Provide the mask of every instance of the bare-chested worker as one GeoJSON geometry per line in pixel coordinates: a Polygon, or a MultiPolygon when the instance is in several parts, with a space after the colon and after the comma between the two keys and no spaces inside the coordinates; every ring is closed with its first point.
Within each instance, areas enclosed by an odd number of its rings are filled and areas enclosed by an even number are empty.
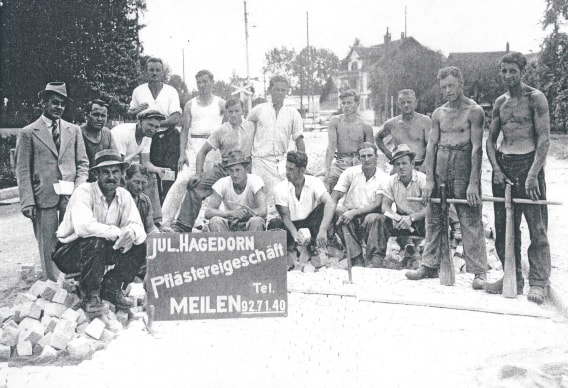
{"type": "Polygon", "coordinates": [[[385,145],[384,139],[391,134],[395,147],[401,144],[407,144],[411,151],[416,154],[415,161],[415,167],[418,171],[422,171],[421,167],[424,161],[429,134],[432,125],[431,120],[428,116],[415,112],[417,104],[414,90],[410,89],[404,89],[399,92],[397,104],[401,110],[402,114],[391,119],[385,122],[382,129],[376,135],[375,140],[378,147],[390,161],[392,158],[392,151],[385,145]]]}
{"type": "MultiPolygon", "coordinates": [[[[472,285],[473,289],[483,289],[486,279],[487,260],[482,220],[481,179],[482,144],[484,120],[484,113],[482,108],[463,94],[463,77],[459,68],[451,66],[440,70],[437,77],[442,92],[447,102],[435,110],[432,117],[432,127],[427,148],[426,160],[424,165],[427,177],[426,185],[423,191],[423,201],[429,201],[432,194],[440,198],[440,184],[445,184],[447,197],[452,198],[467,199],[468,204],[455,204],[463,236],[464,253],[466,264],[466,271],[475,275],[472,285]]],[[[444,218],[449,216],[442,212],[441,204],[430,202],[428,206],[427,215],[426,240],[421,264],[418,270],[406,272],[406,276],[411,280],[437,277],[440,263],[440,252],[442,233],[448,233],[443,227],[444,218]]]]}
{"type": "Polygon", "coordinates": [[[325,158],[326,184],[328,191],[332,192],[342,172],[349,167],[361,164],[359,156],[358,150],[363,142],[372,142],[373,136],[372,126],[358,115],[359,100],[359,96],[354,90],[350,89],[341,93],[339,97],[342,110],[342,114],[332,117],[329,124],[328,133],[328,145],[325,158]],[[332,163],[336,150],[337,152],[336,160],[332,163]]]}
{"type": "MultiPolygon", "coordinates": [[[[503,197],[505,192],[505,183],[512,183],[512,197],[537,200],[546,198],[546,189],[544,167],[550,141],[549,137],[550,127],[548,102],[543,93],[523,83],[522,79],[527,61],[522,53],[510,52],[500,59],[500,72],[508,92],[498,97],[494,105],[490,135],[486,144],[487,154],[493,168],[493,196],[503,197]],[[501,132],[504,139],[497,150],[497,140],[501,132]]],[[[528,276],[530,288],[528,299],[539,304],[543,302],[547,294],[551,269],[551,260],[549,244],[547,237],[547,205],[530,205],[514,204],[514,232],[515,244],[514,249],[516,265],[517,293],[522,295],[524,283],[521,264],[521,235],[520,224],[523,213],[527,222],[531,240],[528,250],[528,258],[530,267],[528,276]]],[[[497,254],[503,264],[505,257],[506,211],[503,203],[494,203],[496,238],[495,242],[497,254]]],[[[503,278],[498,281],[486,285],[486,291],[493,293],[501,293],[503,288],[503,278]]]]}

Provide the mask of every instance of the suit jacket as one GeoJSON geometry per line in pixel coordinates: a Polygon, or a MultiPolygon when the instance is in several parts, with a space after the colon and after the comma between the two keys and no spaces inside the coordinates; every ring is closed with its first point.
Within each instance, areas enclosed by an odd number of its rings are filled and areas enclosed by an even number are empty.
{"type": "Polygon", "coordinates": [[[19,191],[21,209],[34,205],[40,208],[50,208],[58,205],[60,198],[55,192],[53,185],[60,180],[73,181],[76,187],[87,180],[89,168],[89,163],[80,129],[75,125],[60,119],[60,148],[58,152],[53,139],[51,131],[41,117],[18,132],[15,157],[16,161],[16,173],[19,191]]]}

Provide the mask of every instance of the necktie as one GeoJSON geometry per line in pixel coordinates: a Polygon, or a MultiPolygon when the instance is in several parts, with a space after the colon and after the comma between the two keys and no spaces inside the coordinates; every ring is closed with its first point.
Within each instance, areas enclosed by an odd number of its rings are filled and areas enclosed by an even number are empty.
{"type": "Polygon", "coordinates": [[[58,151],[59,151],[60,145],[60,130],[59,132],[57,121],[53,120],[51,128],[52,128],[52,134],[53,140],[58,151]]]}

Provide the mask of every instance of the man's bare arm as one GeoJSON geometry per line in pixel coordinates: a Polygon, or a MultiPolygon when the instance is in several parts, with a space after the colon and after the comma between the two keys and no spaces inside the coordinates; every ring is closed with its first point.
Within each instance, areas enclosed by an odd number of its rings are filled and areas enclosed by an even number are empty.
{"type": "Polygon", "coordinates": [[[320,199],[324,204],[324,212],[320,226],[316,238],[318,246],[324,248],[327,244],[327,233],[331,224],[335,211],[336,205],[328,192],[324,192],[320,199]]]}
{"type": "Polygon", "coordinates": [[[424,116],[424,142],[425,140],[424,146],[426,147],[428,143],[429,139],[429,135],[431,131],[432,125],[432,121],[428,116],[424,116]]]}
{"type": "Polygon", "coordinates": [[[203,168],[205,160],[207,155],[213,148],[209,142],[205,142],[200,149],[197,154],[196,159],[196,174],[199,175],[203,173],[203,168]]]}
{"type": "Polygon", "coordinates": [[[298,231],[292,221],[290,216],[290,212],[288,207],[276,204],[275,206],[286,228],[290,233],[293,239],[297,244],[301,243],[299,236],[298,231]]]}
{"type": "Polygon", "coordinates": [[[363,141],[373,143],[373,129],[371,124],[365,121],[363,125],[364,134],[364,138],[363,141]]]}
{"type": "Polygon", "coordinates": [[[165,119],[165,120],[160,123],[160,127],[164,127],[168,128],[179,124],[181,118],[181,114],[178,112],[174,112],[165,119]]]}
{"type": "Polygon", "coordinates": [[[481,204],[480,187],[482,156],[482,148],[483,132],[485,115],[483,109],[478,106],[473,106],[469,112],[470,134],[470,141],[472,146],[471,155],[472,159],[469,183],[466,194],[470,206],[477,206],[481,204]]]}
{"type": "Polygon", "coordinates": [[[191,125],[192,120],[191,111],[191,100],[186,103],[183,110],[182,121],[182,128],[180,134],[180,154],[178,162],[178,171],[182,170],[184,164],[187,163],[186,148],[188,144],[189,133],[189,129],[191,125]]]}
{"type": "Polygon", "coordinates": [[[223,123],[227,121],[228,119],[225,114],[225,106],[226,102],[224,99],[220,98],[219,99],[219,104],[220,116],[222,117],[222,121],[223,123]]]}
{"type": "Polygon", "coordinates": [[[377,134],[375,138],[375,143],[376,141],[377,146],[390,161],[392,158],[392,153],[390,149],[385,145],[384,140],[387,136],[391,135],[391,128],[392,124],[390,120],[385,123],[383,127],[377,134]]]}
{"type": "Polygon", "coordinates": [[[337,132],[338,120],[336,117],[332,117],[329,124],[328,131],[328,145],[326,150],[325,161],[325,170],[326,176],[329,172],[334,156],[337,146],[337,132]]]}
{"type": "Polygon", "coordinates": [[[300,136],[295,140],[296,146],[296,148],[298,151],[305,152],[305,145],[303,136],[304,135],[300,136]]]}
{"type": "Polygon", "coordinates": [[[550,143],[550,122],[548,102],[545,96],[540,92],[535,90],[529,97],[531,104],[536,140],[536,147],[534,161],[529,171],[525,185],[525,189],[528,195],[534,200],[538,200],[541,194],[538,185],[538,174],[544,166],[548,152],[550,143]]]}
{"type": "Polygon", "coordinates": [[[266,189],[267,188],[263,187],[257,191],[254,196],[255,197],[255,201],[258,205],[257,207],[253,209],[257,216],[264,218],[267,216],[266,192],[266,189]]]}
{"type": "Polygon", "coordinates": [[[502,185],[506,182],[511,183],[507,177],[506,177],[497,161],[497,141],[501,132],[501,127],[500,110],[501,106],[505,100],[505,96],[500,96],[495,102],[492,114],[491,126],[490,126],[488,138],[486,142],[486,151],[488,159],[492,165],[493,173],[493,183],[502,185]]]}
{"type": "Polygon", "coordinates": [[[440,136],[439,119],[439,109],[436,109],[432,116],[432,128],[429,135],[429,138],[426,150],[426,157],[423,164],[426,175],[426,185],[423,191],[423,202],[429,201],[433,191],[435,183],[434,178],[434,171],[436,158],[436,154],[440,136]]]}

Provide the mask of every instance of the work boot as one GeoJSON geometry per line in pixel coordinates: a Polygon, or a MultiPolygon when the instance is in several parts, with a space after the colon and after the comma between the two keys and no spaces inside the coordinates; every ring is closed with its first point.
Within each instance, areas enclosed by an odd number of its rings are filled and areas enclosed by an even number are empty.
{"type": "Polygon", "coordinates": [[[484,286],[486,282],[486,273],[478,273],[480,274],[475,274],[475,276],[472,282],[472,288],[476,290],[479,290],[484,289],[484,286]]]}
{"type": "Polygon", "coordinates": [[[364,261],[362,257],[362,255],[360,255],[356,257],[351,259],[352,265],[352,267],[365,267],[365,265],[364,261]]]}
{"type": "Polygon", "coordinates": [[[385,264],[384,262],[384,258],[380,256],[372,256],[367,265],[366,264],[366,268],[384,268],[385,264]]]}
{"type": "MultiPolygon", "coordinates": [[[[497,294],[501,294],[503,291],[503,277],[498,280],[492,283],[485,283],[484,289],[485,288],[486,293],[497,294]]],[[[522,279],[517,279],[517,295],[521,295],[523,294],[524,284],[524,279],[520,278],[522,279]]]]}
{"type": "Polygon", "coordinates": [[[101,301],[100,294],[100,290],[84,291],[82,289],[80,293],[82,296],[81,308],[89,315],[93,315],[102,314],[108,312],[108,307],[101,301]]]}
{"type": "Polygon", "coordinates": [[[102,299],[106,300],[114,305],[117,309],[126,310],[133,307],[129,301],[124,296],[121,289],[120,284],[114,284],[114,282],[107,280],[103,280],[101,295],[102,299]]]}
{"type": "Polygon", "coordinates": [[[407,271],[405,275],[410,280],[418,280],[426,278],[435,278],[439,277],[439,269],[437,268],[431,268],[424,265],[420,265],[420,267],[416,270],[407,271]]]}
{"type": "Polygon", "coordinates": [[[172,228],[174,232],[181,233],[191,233],[193,228],[191,226],[187,226],[177,221],[175,221],[173,225],[170,227],[172,228]]]}
{"type": "Polygon", "coordinates": [[[547,295],[547,289],[543,287],[539,286],[530,286],[530,289],[528,294],[527,297],[528,300],[533,302],[537,304],[541,304],[544,302],[547,295]]]}

